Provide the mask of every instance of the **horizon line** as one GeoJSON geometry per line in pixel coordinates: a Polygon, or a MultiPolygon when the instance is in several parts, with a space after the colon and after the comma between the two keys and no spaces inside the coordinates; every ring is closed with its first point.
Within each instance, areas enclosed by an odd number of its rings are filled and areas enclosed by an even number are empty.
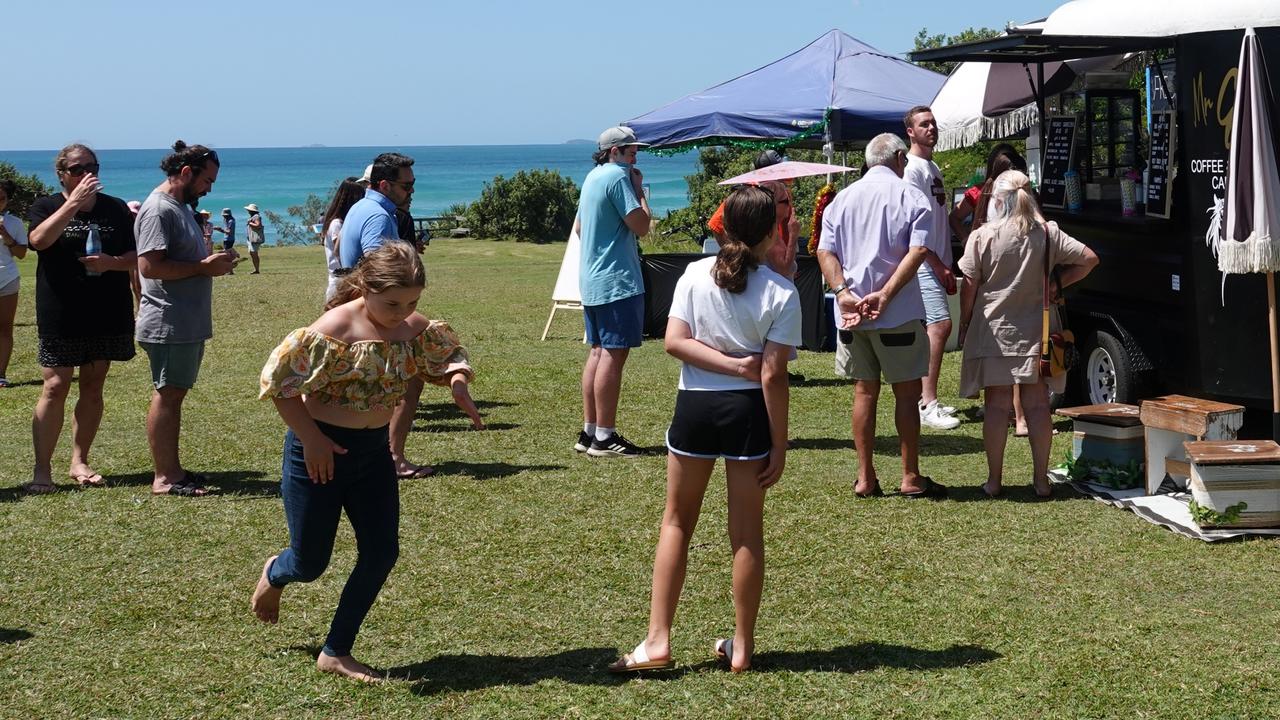
{"type": "MultiPolygon", "coordinates": [[[[334,145],[320,144],[273,146],[207,146],[212,149],[221,150],[282,149],[366,149],[391,147],[414,148],[422,147],[437,148],[476,147],[509,147],[554,146],[588,144],[596,144],[592,140],[576,138],[559,142],[523,143],[462,143],[438,145],[426,144],[407,144],[396,145],[388,144],[366,145],[334,145]]],[[[159,148],[137,147],[116,147],[96,146],[93,150],[112,151],[153,150],[171,152],[171,147],[159,148]]],[[[27,148],[23,149],[0,149],[0,153],[19,152],[58,152],[61,148],[27,148]]]]}

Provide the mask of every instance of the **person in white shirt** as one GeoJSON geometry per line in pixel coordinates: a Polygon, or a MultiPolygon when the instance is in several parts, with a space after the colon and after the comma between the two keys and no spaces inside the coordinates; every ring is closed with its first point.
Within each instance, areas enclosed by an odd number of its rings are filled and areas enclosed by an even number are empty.
{"type": "Polygon", "coordinates": [[[0,388],[11,387],[7,377],[7,370],[13,347],[13,333],[20,286],[20,275],[16,261],[26,256],[28,242],[26,228],[20,219],[7,212],[8,205],[17,188],[13,179],[0,180],[0,388]]]}
{"type": "Polygon", "coordinates": [[[928,106],[916,106],[907,112],[904,121],[910,146],[903,178],[929,199],[926,221],[928,255],[918,271],[918,279],[925,308],[925,322],[929,345],[929,359],[928,372],[922,380],[922,390],[919,410],[922,424],[935,429],[951,430],[961,423],[953,414],[956,408],[940,405],[937,395],[938,381],[946,343],[953,327],[947,296],[956,293],[956,279],[951,269],[953,257],[947,200],[940,170],[932,160],[933,150],[938,138],[937,122],[928,106]]]}
{"type": "Polygon", "coordinates": [[[688,550],[709,480],[718,457],[726,460],[729,535],[733,552],[733,599],[736,623],[734,636],[715,642],[714,653],[736,673],[749,668],[754,647],[754,633],[764,580],[763,507],[766,490],[781,477],[785,462],[788,433],[788,356],[801,339],[799,296],[793,283],[767,266],[767,252],[777,240],[775,199],[767,189],[744,185],[731,194],[725,204],[725,238],[717,256],[690,264],[676,286],[665,337],[665,350],[682,362],[675,413],[667,433],[668,469],[666,504],[654,563],[649,628],[645,640],[609,667],[614,673],[672,668],[670,633],[687,566],[688,550]]]}

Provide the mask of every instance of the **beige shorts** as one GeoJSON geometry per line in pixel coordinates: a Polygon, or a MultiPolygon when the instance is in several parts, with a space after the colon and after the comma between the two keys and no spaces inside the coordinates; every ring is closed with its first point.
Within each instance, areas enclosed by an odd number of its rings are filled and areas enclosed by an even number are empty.
{"type": "Polygon", "coordinates": [[[836,357],[836,370],[838,375],[855,380],[879,380],[882,376],[885,382],[893,384],[919,379],[927,374],[929,354],[929,344],[923,321],[912,320],[894,328],[852,331],[852,341],[848,344],[837,342],[836,357]]]}

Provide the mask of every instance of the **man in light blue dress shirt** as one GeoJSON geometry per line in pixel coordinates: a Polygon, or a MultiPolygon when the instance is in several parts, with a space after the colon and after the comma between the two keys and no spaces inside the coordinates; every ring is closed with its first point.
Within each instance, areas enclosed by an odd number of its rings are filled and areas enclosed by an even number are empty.
{"type": "Polygon", "coordinates": [[[414,191],[415,176],[412,168],[414,159],[398,153],[383,153],[375,159],[370,171],[370,184],[363,198],[353,205],[343,222],[340,241],[340,261],[343,268],[352,268],[363,255],[379,247],[387,240],[399,239],[395,211],[396,205],[408,205],[414,191]]]}
{"type": "Polygon", "coordinates": [[[916,275],[928,252],[928,198],[902,179],[907,163],[907,148],[901,137],[885,132],[866,145],[865,158],[869,169],[862,178],[839,193],[825,210],[816,257],[837,301],[841,327],[853,330],[841,350],[850,357],[855,384],[852,427],[858,467],[854,490],[859,498],[883,495],[872,462],[876,412],[882,378],[892,386],[903,473],[899,493],[910,498],[942,498],[947,488],[920,473],[919,461],[921,378],[928,373],[929,343],[924,323],[925,309],[916,275]]]}

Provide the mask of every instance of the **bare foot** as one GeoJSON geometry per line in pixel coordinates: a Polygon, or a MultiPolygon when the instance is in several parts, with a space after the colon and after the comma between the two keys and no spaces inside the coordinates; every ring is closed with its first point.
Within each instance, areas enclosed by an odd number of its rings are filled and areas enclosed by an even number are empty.
{"type": "Polygon", "coordinates": [[[272,624],[278,623],[280,599],[282,592],[282,588],[277,588],[271,585],[268,580],[268,571],[277,556],[273,555],[265,562],[251,601],[251,608],[260,621],[272,624]]]}
{"type": "Polygon", "coordinates": [[[981,486],[982,491],[990,498],[995,498],[1001,495],[1003,491],[1002,484],[1000,481],[989,480],[981,486]]]}
{"type": "Polygon", "coordinates": [[[81,487],[102,487],[106,484],[102,475],[83,462],[73,462],[69,470],[69,475],[81,487]]]}
{"type": "Polygon", "coordinates": [[[381,682],[385,676],[366,665],[357,661],[351,656],[331,656],[322,652],[317,656],[316,666],[318,670],[353,679],[362,682],[381,682]]]}

